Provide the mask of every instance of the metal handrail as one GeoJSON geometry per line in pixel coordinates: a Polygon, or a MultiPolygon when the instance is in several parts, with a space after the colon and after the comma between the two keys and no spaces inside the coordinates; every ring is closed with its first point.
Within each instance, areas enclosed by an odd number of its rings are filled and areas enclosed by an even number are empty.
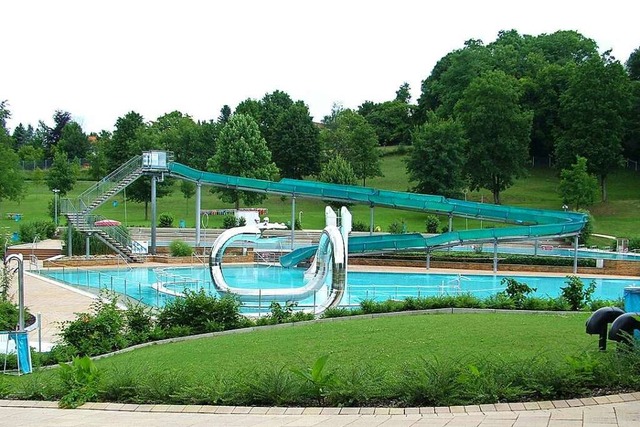
{"type": "Polygon", "coordinates": [[[91,204],[97,199],[109,191],[129,175],[138,169],[142,167],[142,155],[137,155],[103,178],[94,185],[86,190],[75,198],[77,201],[75,205],[68,198],[61,201],[61,214],[86,211],[91,204]],[[80,209],[71,209],[71,207],[75,207],[80,209]]]}

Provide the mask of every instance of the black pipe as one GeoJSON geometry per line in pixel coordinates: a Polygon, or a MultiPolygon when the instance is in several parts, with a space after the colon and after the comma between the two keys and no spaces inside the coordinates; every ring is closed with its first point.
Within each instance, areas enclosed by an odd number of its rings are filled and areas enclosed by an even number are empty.
{"type": "Polygon", "coordinates": [[[619,317],[624,314],[624,311],[617,307],[604,307],[595,311],[586,321],[586,333],[591,334],[599,334],[599,350],[604,351],[606,350],[607,333],[608,324],[614,322],[619,317]]]}

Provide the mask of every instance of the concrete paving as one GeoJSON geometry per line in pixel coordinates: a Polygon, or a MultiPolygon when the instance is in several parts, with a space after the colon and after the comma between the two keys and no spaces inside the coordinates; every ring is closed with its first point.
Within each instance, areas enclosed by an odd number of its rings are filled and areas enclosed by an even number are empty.
{"type": "Polygon", "coordinates": [[[145,426],[254,426],[258,427],[283,426],[432,426],[465,427],[578,427],[637,427],[640,423],[640,393],[609,396],[582,402],[578,400],[530,403],[485,405],[464,407],[390,408],[311,408],[249,407],[183,405],[147,405],[100,403],[88,403],[75,410],[57,409],[57,402],[39,402],[0,400],[0,424],[14,427],[47,425],[54,426],[104,426],[108,425],[145,426]]]}

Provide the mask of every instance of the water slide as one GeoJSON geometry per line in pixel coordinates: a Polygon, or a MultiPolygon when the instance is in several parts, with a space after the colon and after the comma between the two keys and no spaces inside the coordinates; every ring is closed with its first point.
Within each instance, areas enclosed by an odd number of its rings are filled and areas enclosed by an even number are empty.
{"type": "Polygon", "coordinates": [[[311,295],[331,280],[329,297],[313,312],[319,313],[338,304],[345,290],[348,253],[419,248],[424,250],[473,243],[523,240],[547,237],[552,238],[579,234],[586,222],[587,216],[580,213],[523,208],[464,201],[437,196],[382,190],[371,188],[287,179],[276,182],[200,171],[176,162],[169,162],[169,174],[198,183],[238,190],[335,201],[347,204],[359,203],[368,205],[372,208],[378,206],[499,222],[510,224],[505,227],[469,230],[450,232],[426,238],[417,233],[379,236],[347,237],[351,228],[350,215],[345,207],[342,214],[348,216],[348,230],[338,228],[335,223],[335,216],[330,220],[329,207],[327,211],[327,225],[323,231],[318,247],[305,247],[281,258],[282,266],[291,266],[315,253],[314,261],[305,277],[309,277],[307,283],[300,288],[264,290],[231,287],[227,283],[222,272],[222,257],[226,246],[237,239],[260,238],[261,229],[253,225],[231,229],[222,233],[215,242],[210,257],[210,269],[213,282],[220,294],[231,293],[239,296],[242,301],[301,300],[311,295]]]}
{"type": "Polygon", "coordinates": [[[581,231],[587,220],[587,215],[574,212],[556,211],[497,205],[452,199],[439,196],[384,190],[367,187],[351,186],[290,179],[283,179],[278,182],[233,176],[201,171],[176,162],[169,162],[168,167],[170,174],[194,182],[232,189],[282,195],[292,197],[314,198],[352,204],[356,203],[368,205],[372,207],[385,207],[451,216],[506,223],[504,227],[454,231],[426,238],[418,235],[394,235],[386,239],[381,239],[375,236],[367,236],[363,238],[352,238],[348,248],[349,252],[360,252],[399,249],[421,249],[429,250],[463,244],[526,240],[541,238],[552,238],[575,235],[581,231]]]}
{"type": "MultiPolygon", "coordinates": [[[[218,292],[223,295],[232,294],[236,296],[243,302],[304,300],[322,288],[325,284],[329,285],[329,294],[325,300],[314,306],[313,310],[314,314],[320,314],[328,308],[338,305],[344,293],[346,286],[346,270],[347,254],[345,250],[345,245],[343,228],[336,225],[336,216],[331,209],[327,208],[328,217],[327,224],[321,235],[319,245],[314,247],[315,261],[304,276],[309,280],[302,287],[294,288],[260,289],[230,286],[225,279],[222,270],[222,261],[225,249],[232,243],[239,240],[256,241],[261,237],[265,227],[253,225],[237,227],[224,231],[214,242],[209,259],[212,281],[218,292]]],[[[343,216],[351,214],[343,212],[343,216]]]]}

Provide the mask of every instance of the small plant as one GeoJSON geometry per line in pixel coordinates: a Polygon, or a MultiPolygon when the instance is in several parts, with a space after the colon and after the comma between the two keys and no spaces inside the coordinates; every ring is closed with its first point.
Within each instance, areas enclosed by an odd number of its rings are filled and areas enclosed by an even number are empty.
{"type": "Polygon", "coordinates": [[[238,222],[237,218],[233,215],[225,215],[223,218],[223,225],[222,225],[224,229],[229,229],[238,226],[238,222]]]}
{"type": "Polygon", "coordinates": [[[34,221],[32,222],[21,223],[19,229],[18,233],[20,241],[25,242],[32,242],[36,239],[43,240],[53,238],[57,229],[53,221],[34,221]]]}
{"type": "Polygon", "coordinates": [[[88,401],[95,400],[98,392],[98,386],[101,374],[94,362],[88,356],[82,357],[75,357],[70,364],[60,364],[60,376],[65,392],[59,402],[59,408],[75,408],[83,404],[88,401]]]}
{"type": "Polygon", "coordinates": [[[159,220],[158,225],[159,227],[168,228],[173,227],[174,217],[169,213],[163,213],[159,215],[159,220]]]}
{"type": "Polygon", "coordinates": [[[576,276],[567,276],[567,286],[561,288],[561,298],[565,300],[569,303],[571,310],[578,311],[591,302],[591,296],[595,290],[596,286],[596,282],[592,280],[590,284],[585,288],[584,284],[580,278],[576,276]]]}
{"type": "Polygon", "coordinates": [[[352,231],[363,232],[369,231],[369,229],[368,225],[360,221],[356,221],[352,223],[352,231]]]}
{"type": "Polygon", "coordinates": [[[529,294],[537,291],[537,288],[533,288],[529,287],[526,283],[520,282],[512,278],[503,278],[500,285],[506,286],[504,293],[513,301],[516,308],[521,309],[525,300],[529,294]]]}
{"type": "Polygon", "coordinates": [[[426,221],[426,229],[427,233],[434,234],[438,233],[438,229],[440,226],[440,221],[437,216],[433,215],[428,215],[426,221]]]}
{"type": "Polygon", "coordinates": [[[298,369],[292,369],[292,372],[308,382],[312,387],[313,397],[317,399],[320,405],[323,401],[329,393],[332,386],[334,386],[337,382],[336,378],[333,373],[328,373],[324,371],[329,355],[330,354],[325,354],[317,359],[312,366],[304,370],[298,369]]]}
{"type": "Polygon", "coordinates": [[[392,234],[402,234],[407,232],[407,228],[406,224],[404,220],[400,220],[400,221],[395,220],[389,225],[388,230],[388,232],[392,234]]]}
{"type": "Polygon", "coordinates": [[[193,254],[193,250],[189,244],[181,240],[174,240],[170,243],[169,248],[171,256],[177,257],[190,256],[193,254]]]}
{"type": "Polygon", "coordinates": [[[0,301],[9,301],[9,291],[11,287],[14,275],[14,271],[10,268],[8,264],[3,262],[0,268],[0,301]]]}

